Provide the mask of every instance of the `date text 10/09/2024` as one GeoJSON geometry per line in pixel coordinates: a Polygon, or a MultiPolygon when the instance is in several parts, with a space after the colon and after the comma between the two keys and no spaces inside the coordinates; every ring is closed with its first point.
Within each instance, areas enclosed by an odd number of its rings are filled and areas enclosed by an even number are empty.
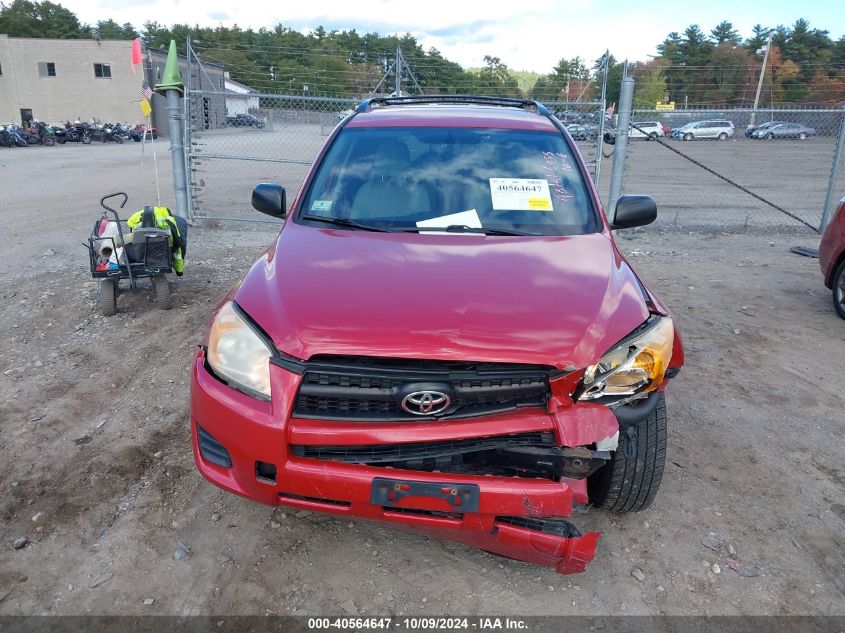
{"type": "Polygon", "coordinates": [[[383,617],[361,618],[363,617],[333,618],[308,618],[307,628],[311,630],[407,630],[411,631],[426,630],[524,630],[528,629],[526,621],[516,618],[483,617],[471,618],[453,617],[401,617],[397,618],[383,617]]]}

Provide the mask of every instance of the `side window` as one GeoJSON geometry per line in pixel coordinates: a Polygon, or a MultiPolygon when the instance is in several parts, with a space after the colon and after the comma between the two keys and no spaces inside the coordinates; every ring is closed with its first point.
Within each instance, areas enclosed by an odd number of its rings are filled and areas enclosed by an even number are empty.
{"type": "Polygon", "coordinates": [[[111,78],[110,64],[94,63],[94,73],[96,78],[111,78]]]}
{"type": "Polygon", "coordinates": [[[55,77],[56,73],[55,62],[38,62],[38,69],[40,77],[55,77]]]}

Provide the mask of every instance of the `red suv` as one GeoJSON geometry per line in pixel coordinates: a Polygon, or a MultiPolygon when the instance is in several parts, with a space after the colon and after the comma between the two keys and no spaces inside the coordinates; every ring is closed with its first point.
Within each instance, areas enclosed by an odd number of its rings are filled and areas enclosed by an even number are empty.
{"type": "Polygon", "coordinates": [[[834,306],[840,316],[845,319],[845,197],[843,197],[836,212],[831,219],[823,234],[819,250],[819,259],[824,276],[826,286],[832,290],[834,306]]]}
{"type": "Polygon", "coordinates": [[[217,486],[260,502],[390,522],[567,573],[583,571],[594,555],[599,533],[583,533],[567,518],[590,505],[616,512],[638,511],[652,503],[660,483],[666,454],[667,422],[663,390],[684,364],[681,339],[665,306],[645,287],[615,245],[611,230],[648,224],[657,217],[653,199],[643,196],[621,197],[609,222],[573,140],[552,114],[536,102],[479,97],[398,97],[367,100],[341,122],[323,147],[288,214],[284,188],[269,184],[256,185],[251,202],[258,211],[288,219],[276,241],[215,309],[192,370],[191,421],[195,459],[201,474],[217,486]]]}

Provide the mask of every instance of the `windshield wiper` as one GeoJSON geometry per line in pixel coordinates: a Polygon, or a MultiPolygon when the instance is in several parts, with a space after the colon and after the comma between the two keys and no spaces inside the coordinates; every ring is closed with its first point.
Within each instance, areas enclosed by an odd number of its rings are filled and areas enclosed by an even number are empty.
{"type": "Polygon", "coordinates": [[[487,227],[471,227],[464,225],[450,225],[446,227],[410,227],[399,229],[408,232],[433,232],[466,233],[505,236],[541,236],[541,234],[507,229],[499,229],[487,227]]]}
{"type": "Polygon", "coordinates": [[[390,229],[370,225],[356,222],[347,218],[322,216],[316,215],[305,214],[299,216],[301,219],[310,221],[321,222],[338,226],[363,230],[381,232],[390,232],[390,229]]]}

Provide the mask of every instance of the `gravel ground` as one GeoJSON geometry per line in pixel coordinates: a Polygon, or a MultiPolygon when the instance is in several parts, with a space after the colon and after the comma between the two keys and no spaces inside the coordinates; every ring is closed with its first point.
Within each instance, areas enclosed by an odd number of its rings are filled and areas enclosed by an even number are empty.
{"type": "MultiPolygon", "coordinates": [[[[147,292],[120,296],[118,316],[100,318],[82,242],[97,216],[97,197],[116,189],[128,189],[133,210],[154,198],[150,155],[141,168],[138,146],[101,146],[0,150],[0,173],[6,185],[0,214],[6,243],[0,254],[0,440],[5,457],[0,462],[0,614],[583,614],[845,614],[845,449],[842,444],[845,323],[834,312],[816,262],[787,252],[795,244],[816,246],[818,236],[794,231],[759,233],[684,232],[655,227],[625,235],[620,244],[644,279],[675,312],[688,349],[687,366],[667,393],[670,427],[667,475],[653,508],[636,515],[611,516],[597,511],[579,518],[580,526],[604,532],[596,559],[585,575],[561,577],[551,571],[381,525],[258,505],[215,489],[198,475],[192,460],[188,419],[190,356],[212,307],[274,237],[272,227],[228,224],[192,227],[187,274],[174,282],[175,309],[166,313],[156,310],[147,292]]],[[[169,162],[161,156],[159,168],[169,175],[169,162]]]]}

